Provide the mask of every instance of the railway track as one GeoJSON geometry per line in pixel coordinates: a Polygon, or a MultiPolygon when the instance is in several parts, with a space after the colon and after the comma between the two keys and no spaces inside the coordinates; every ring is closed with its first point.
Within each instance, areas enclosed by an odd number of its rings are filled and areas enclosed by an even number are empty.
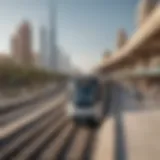
{"type": "Polygon", "coordinates": [[[64,82],[57,85],[58,86],[53,85],[53,87],[50,87],[50,88],[43,91],[41,91],[38,93],[34,95],[31,94],[31,98],[30,96],[11,103],[5,104],[0,104],[0,115],[8,114],[8,113],[12,112],[17,111],[17,109],[21,110],[23,108],[27,107],[27,108],[31,105],[39,103],[45,101],[54,96],[58,94],[63,91],[66,86],[66,83],[64,82]]]}
{"type": "Polygon", "coordinates": [[[63,86],[59,86],[53,90],[50,91],[42,97],[41,96],[34,99],[28,100],[30,101],[26,101],[23,103],[19,103],[16,108],[13,103],[13,106],[11,107],[6,107],[6,109],[2,108],[0,110],[0,127],[2,127],[17,119],[26,115],[29,114],[34,111],[39,110],[45,106],[46,104],[46,100],[49,104],[50,101],[52,103],[54,98],[55,100],[59,95],[60,93],[64,92],[64,86],[62,85],[63,86]]]}
{"type": "Polygon", "coordinates": [[[56,160],[78,160],[82,159],[90,160],[92,154],[94,138],[96,134],[96,129],[83,126],[77,126],[65,116],[65,105],[67,97],[67,91],[61,94],[60,92],[53,98],[49,98],[45,101],[39,102],[41,103],[36,102],[37,106],[34,104],[29,107],[27,113],[26,106],[19,110],[12,110],[12,112],[5,112],[4,116],[1,116],[0,120],[4,122],[4,125],[1,125],[0,132],[0,160],[47,160],[55,159],[56,160]]]}
{"type": "Polygon", "coordinates": [[[0,160],[29,160],[33,159],[42,160],[49,160],[53,159],[58,160],[71,160],[90,159],[92,153],[94,140],[96,135],[96,129],[83,126],[77,126],[67,119],[64,111],[65,103],[55,108],[42,117],[32,124],[27,127],[17,131],[15,134],[3,139],[4,143],[1,143],[0,152],[0,160]]]}

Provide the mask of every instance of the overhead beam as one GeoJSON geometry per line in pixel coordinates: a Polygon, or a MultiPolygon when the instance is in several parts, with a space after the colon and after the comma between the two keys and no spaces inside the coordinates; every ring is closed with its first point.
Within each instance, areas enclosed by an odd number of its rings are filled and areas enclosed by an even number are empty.
{"type": "Polygon", "coordinates": [[[105,61],[106,62],[102,64],[98,67],[101,69],[103,69],[112,66],[110,65],[115,65],[115,64],[120,62],[127,58],[133,54],[135,54],[135,50],[136,51],[141,48],[143,48],[144,44],[146,43],[160,32],[160,6],[158,3],[158,5],[154,11],[148,18],[148,19],[145,23],[133,36],[126,44],[124,47],[117,52],[112,55],[109,59],[105,61]]]}

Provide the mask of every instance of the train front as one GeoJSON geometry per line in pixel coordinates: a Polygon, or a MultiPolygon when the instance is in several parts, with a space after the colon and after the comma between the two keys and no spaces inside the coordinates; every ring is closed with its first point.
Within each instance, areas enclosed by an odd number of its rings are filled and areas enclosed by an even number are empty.
{"type": "Polygon", "coordinates": [[[93,78],[85,79],[87,78],[78,80],[74,80],[72,84],[72,88],[71,95],[68,101],[67,108],[67,115],[76,122],[90,122],[99,123],[99,122],[101,118],[101,106],[98,100],[99,92],[99,84],[97,79],[93,78]]]}

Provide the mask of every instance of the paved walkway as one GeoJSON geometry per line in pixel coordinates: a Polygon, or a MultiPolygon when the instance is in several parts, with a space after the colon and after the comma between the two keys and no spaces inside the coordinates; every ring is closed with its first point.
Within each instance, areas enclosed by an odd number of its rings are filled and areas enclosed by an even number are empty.
{"type": "Polygon", "coordinates": [[[112,116],[104,122],[101,129],[99,133],[97,145],[97,150],[94,156],[95,159],[108,160],[160,160],[160,124],[159,126],[160,120],[160,108],[158,107],[149,108],[144,106],[135,99],[133,95],[122,89],[115,90],[113,95],[117,97],[112,103],[114,110],[112,116]]]}

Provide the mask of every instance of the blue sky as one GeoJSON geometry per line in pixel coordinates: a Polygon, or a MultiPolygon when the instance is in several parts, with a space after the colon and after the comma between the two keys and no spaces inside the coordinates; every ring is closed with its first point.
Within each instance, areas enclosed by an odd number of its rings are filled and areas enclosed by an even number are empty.
{"type": "MultiPolygon", "coordinates": [[[[136,11],[138,0],[58,0],[58,5],[57,9],[58,13],[57,18],[57,33],[58,37],[57,43],[71,56],[74,63],[79,66],[84,70],[92,68],[100,59],[105,49],[114,50],[116,42],[116,35],[118,28],[125,28],[130,37],[136,28],[136,11]]],[[[48,9],[47,0],[0,0],[0,51],[9,51],[9,42],[11,34],[13,33],[18,25],[23,19],[27,19],[31,22],[33,26],[34,36],[34,49],[38,50],[39,46],[38,37],[39,33],[39,29],[41,25],[48,27],[48,9]]]]}

